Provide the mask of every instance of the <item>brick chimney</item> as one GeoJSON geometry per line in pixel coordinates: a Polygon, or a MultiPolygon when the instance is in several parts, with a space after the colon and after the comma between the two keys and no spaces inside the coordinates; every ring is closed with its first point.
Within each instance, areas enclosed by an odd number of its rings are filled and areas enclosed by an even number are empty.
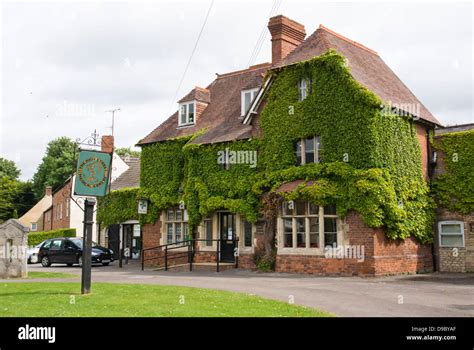
{"type": "Polygon", "coordinates": [[[282,15],[280,15],[270,18],[268,28],[272,37],[272,63],[277,64],[299,45],[303,42],[306,35],[305,29],[303,25],[282,15]]]}
{"type": "Polygon", "coordinates": [[[114,147],[114,136],[110,135],[103,135],[101,139],[101,151],[107,153],[113,153],[114,147]]]}
{"type": "Polygon", "coordinates": [[[45,196],[51,196],[52,194],[52,186],[46,186],[45,189],[45,196]]]}

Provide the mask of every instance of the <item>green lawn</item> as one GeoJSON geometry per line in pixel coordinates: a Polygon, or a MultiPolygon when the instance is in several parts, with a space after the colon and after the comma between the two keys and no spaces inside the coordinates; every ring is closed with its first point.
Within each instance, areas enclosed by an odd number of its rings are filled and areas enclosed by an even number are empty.
{"type": "Polygon", "coordinates": [[[116,317],[120,316],[167,317],[199,316],[208,317],[280,316],[293,317],[317,317],[332,316],[331,314],[312,309],[239,293],[185,287],[150,285],[99,283],[92,283],[92,293],[88,295],[80,295],[80,283],[57,283],[51,282],[13,283],[0,283],[0,317],[62,317],[89,316],[116,317]]]}
{"type": "Polygon", "coordinates": [[[50,272],[46,272],[35,271],[31,272],[28,272],[28,277],[29,279],[46,278],[80,278],[80,276],[78,275],[70,274],[66,273],[50,272]]]}

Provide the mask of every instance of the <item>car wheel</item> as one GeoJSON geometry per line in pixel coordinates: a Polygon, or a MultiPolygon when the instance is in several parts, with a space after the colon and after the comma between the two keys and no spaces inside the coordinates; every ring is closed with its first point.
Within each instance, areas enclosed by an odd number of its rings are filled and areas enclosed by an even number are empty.
{"type": "Polygon", "coordinates": [[[41,261],[42,266],[45,267],[49,267],[51,264],[51,262],[48,256],[44,256],[41,261]]]}
{"type": "Polygon", "coordinates": [[[108,266],[109,265],[108,261],[107,263],[102,263],[103,266],[108,266]]]}
{"type": "Polygon", "coordinates": [[[78,259],[78,263],[81,268],[83,264],[82,260],[82,256],[81,255],[78,259]]]}

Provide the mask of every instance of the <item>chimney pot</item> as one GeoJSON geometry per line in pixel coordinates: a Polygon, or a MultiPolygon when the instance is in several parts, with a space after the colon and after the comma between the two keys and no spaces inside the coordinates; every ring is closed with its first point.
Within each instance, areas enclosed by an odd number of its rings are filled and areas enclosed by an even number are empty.
{"type": "Polygon", "coordinates": [[[52,186],[46,186],[45,189],[45,196],[51,196],[52,194],[52,186]]]}
{"type": "Polygon", "coordinates": [[[301,24],[282,15],[279,15],[274,17],[270,18],[268,28],[272,37],[272,64],[277,64],[282,60],[292,51],[304,41],[306,34],[304,26],[301,24]]]}

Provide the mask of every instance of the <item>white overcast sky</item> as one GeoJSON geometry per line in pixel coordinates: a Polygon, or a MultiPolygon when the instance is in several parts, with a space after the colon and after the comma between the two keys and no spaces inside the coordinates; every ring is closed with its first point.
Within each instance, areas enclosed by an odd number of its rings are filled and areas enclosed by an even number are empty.
{"type": "MultiPolygon", "coordinates": [[[[21,170],[23,179],[31,178],[41,160],[48,142],[57,137],[84,138],[95,129],[101,134],[110,134],[111,116],[104,111],[114,108],[121,108],[115,119],[116,146],[131,146],[157,126],[177,107],[176,101],[196,85],[205,87],[214,79],[215,74],[246,68],[252,51],[268,18],[273,1],[215,1],[190,67],[176,99],[176,90],[211,2],[194,0],[185,2],[76,2],[70,3],[48,2],[2,3],[1,12],[1,79],[0,156],[16,161],[21,170]]],[[[377,51],[385,61],[443,124],[448,125],[473,122],[473,7],[471,3],[415,3],[348,3],[283,0],[278,12],[304,24],[308,36],[321,24],[377,51]]],[[[266,38],[255,63],[271,61],[270,34],[266,38]]]]}

